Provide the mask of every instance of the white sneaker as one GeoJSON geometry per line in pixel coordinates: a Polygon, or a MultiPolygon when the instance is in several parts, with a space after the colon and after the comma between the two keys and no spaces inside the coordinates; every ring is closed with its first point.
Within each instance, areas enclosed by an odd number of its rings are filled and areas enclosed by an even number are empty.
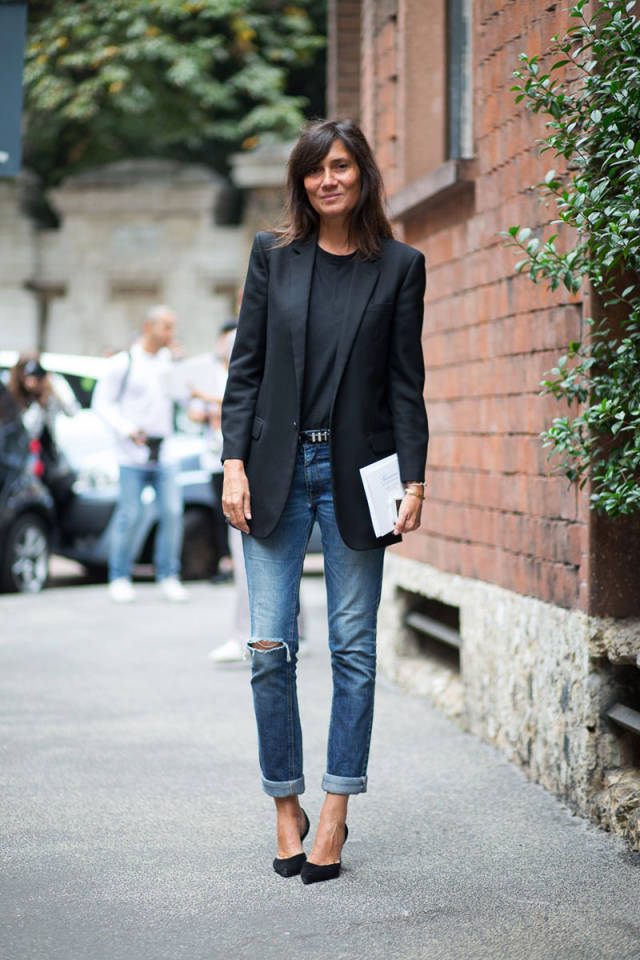
{"type": "Polygon", "coordinates": [[[185,602],[188,598],[188,593],[180,582],[177,577],[168,577],[160,581],[160,587],[166,599],[172,602],[185,602]]]}
{"type": "Polygon", "coordinates": [[[210,652],[209,657],[214,663],[236,662],[244,660],[244,651],[243,647],[239,641],[235,639],[231,639],[225,643],[210,652]]]}
{"type": "Polygon", "coordinates": [[[113,602],[120,603],[132,603],[136,598],[136,593],[129,579],[124,578],[118,578],[110,582],[109,587],[109,595],[113,602]]]}

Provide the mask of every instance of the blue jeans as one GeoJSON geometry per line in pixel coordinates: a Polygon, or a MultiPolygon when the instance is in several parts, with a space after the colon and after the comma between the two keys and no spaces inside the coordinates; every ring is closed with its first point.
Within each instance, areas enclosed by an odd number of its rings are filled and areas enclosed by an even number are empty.
{"type": "Polygon", "coordinates": [[[129,578],[136,550],[140,546],[135,540],[142,514],[141,494],[144,487],[151,484],[155,489],[158,523],[155,539],[154,558],[157,580],[179,575],[183,528],[183,506],[182,489],[178,481],[178,467],[173,464],[161,464],[152,466],[120,466],[119,479],[119,501],[113,518],[109,560],[109,579],[129,578]]]}
{"type": "Polygon", "coordinates": [[[252,688],[256,715],[263,788],[270,796],[281,797],[304,792],[302,737],[296,689],[296,670],[298,646],[297,619],[299,607],[299,588],[305,551],[314,521],[318,521],[321,530],[328,609],[329,642],[333,679],[333,694],[327,753],[327,767],[321,785],[328,793],[345,794],[364,792],[373,714],[376,665],[376,625],[383,570],[384,547],[358,552],[347,547],[339,533],[334,512],[328,444],[300,444],[292,483],[285,509],[273,533],[265,539],[243,536],[253,635],[249,644],[252,658],[252,688]],[[267,650],[255,649],[257,640],[277,641],[278,645],[267,650]]]}

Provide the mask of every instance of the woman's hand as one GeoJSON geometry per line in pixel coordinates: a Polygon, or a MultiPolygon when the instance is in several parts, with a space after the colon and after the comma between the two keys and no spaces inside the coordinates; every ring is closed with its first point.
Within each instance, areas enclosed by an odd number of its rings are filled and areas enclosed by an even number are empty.
{"type": "Polygon", "coordinates": [[[248,522],[251,518],[250,497],[249,485],[244,468],[243,460],[225,460],[224,465],[224,478],[222,498],[222,505],[225,519],[232,525],[245,533],[249,533],[249,526],[248,522]]]}
{"type": "Polygon", "coordinates": [[[418,495],[406,492],[404,497],[400,505],[398,512],[398,517],[393,531],[395,535],[411,532],[419,528],[421,523],[421,512],[424,495],[421,491],[418,495]]]}

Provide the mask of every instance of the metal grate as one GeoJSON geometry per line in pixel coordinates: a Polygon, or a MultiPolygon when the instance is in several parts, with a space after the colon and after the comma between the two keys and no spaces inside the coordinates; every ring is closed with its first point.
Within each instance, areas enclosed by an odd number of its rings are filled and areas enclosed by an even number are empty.
{"type": "Polygon", "coordinates": [[[434,638],[451,646],[459,650],[462,644],[462,639],[459,632],[431,617],[416,611],[409,611],[405,618],[405,624],[422,634],[434,638]]]}
{"type": "Polygon", "coordinates": [[[616,703],[605,712],[605,716],[621,727],[640,736],[640,712],[633,709],[621,703],[616,703]]]}

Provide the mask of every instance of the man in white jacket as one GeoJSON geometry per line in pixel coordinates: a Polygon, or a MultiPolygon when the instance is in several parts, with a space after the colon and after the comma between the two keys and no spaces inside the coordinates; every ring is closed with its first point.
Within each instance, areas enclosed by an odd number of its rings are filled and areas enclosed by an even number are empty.
{"type": "Polygon", "coordinates": [[[172,601],[184,601],[187,595],[179,579],[179,571],[183,529],[183,510],[182,491],[178,481],[178,464],[170,462],[164,441],[173,433],[173,400],[184,401],[173,373],[173,361],[169,347],[175,336],[176,316],[169,307],[162,305],[150,309],[144,324],[141,337],[130,349],[111,358],[107,369],[95,387],[92,405],[97,414],[109,425],[115,434],[119,465],[120,496],[114,519],[109,561],[110,595],[115,602],[131,602],[136,598],[131,579],[136,529],[142,509],[141,496],[143,488],[150,484],[155,487],[158,517],[154,559],[157,579],[166,598],[172,601]]]}

